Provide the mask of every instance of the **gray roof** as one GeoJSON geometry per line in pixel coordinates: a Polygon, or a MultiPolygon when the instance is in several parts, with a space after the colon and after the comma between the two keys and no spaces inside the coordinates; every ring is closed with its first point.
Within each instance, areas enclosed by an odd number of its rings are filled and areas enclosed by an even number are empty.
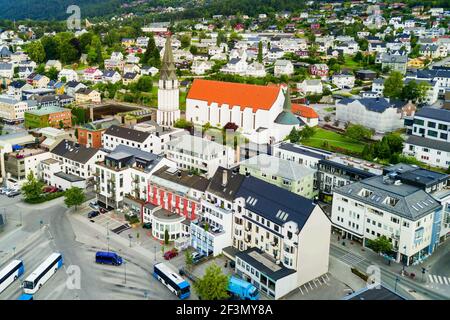
{"type": "Polygon", "coordinates": [[[150,133],[140,131],[132,129],[122,127],[115,125],[111,125],[104,133],[104,134],[109,135],[128,140],[135,141],[141,143],[145,141],[150,135],[150,133]]]}
{"type": "Polygon", "coordinates": [[[273,156],[265,154],[260,154],[249,159],[242,161],[240,165],[256,170],[261,171],[270,175],[274,175],[279,176],[283,178],[291,180],[296,181],[300,180],[307,176],[313,175],[315,172],[315,170],[300,164],[273,156]]]}
{"type": "Polygon", "coordinates": [[[55,173],[55,176],[59,177],[67,181],[72,182],[80,182],[85,180],[85,179],[75,175],[66,173],[61,171],[62,172],[55,173]]]}
{"type": "Polygon", "coordinates": [[[389,101],[388,99],[384,98],[366,98],[356,99],[348,98],[344,98],[338,102],[339,104],[346,105],[351,103],[355,101],[357,101],[363,105],[367,110],[380,113],[384,112],[387,109],[392,107],[396,108],[400,108],[404,106],[407,102],[395,101],[389,101]]]}
{"type": "Polygon", "coordinates": [[[56,146],[52,149],[52,153],[79,163],[87,163],[90,159],[96,155],[99,150],[98,149],[90,148],[78,144],[69,140],[64,139],[56,146]]]}
{"type": "Polygon", "coordinates": [[[375,176],[335,189],[334,192],[383,210],[387,211],[391,213],[410,220],[415,221],[427,215],[442,206],[428,194],[419,188],[406,184],[395,184],[392,180],[382,176],[375,176]],[[393,206],[384,202],[389,197],[396,199],[397,203],[393,206]],[[373,192],[368,198],[359,193],[364,189],[373,192]]]}
{"type": "Polygon", "coordinates": [[[432,149],[448,152],[450,152],[450,143],[448,142],[421,137],[422,136],[410,135],[405,143],[414,145],[418,146],[425,147],[432,149]]]}
{"type": "Polygon", "coordinates": [[[383,54],[382,57],[382,63],[399,63],[406,64],[408,59],[408,57],[404,55],[397,55],[383,54]]]}
{"type": "Polygon", "coordinates": [[[376,288],[372,286],[367,286],[343,298],[343,300],[384,300],[382,301],[389,300],[408,300],[398,293],[389,288],[382,284],[381,283],[381,288],[376,288]]]}
{"type": "Polygon", "coordinates": [[[206,191],[224,199],[231,201],[235,199],[235,196],[240,187],[243,180],[244,180],[244,176],[240,174],[235,171],[221,167],[219,167],[214,175],[211,179],[208,187],[206,191]],[[223,171],[225,170],[227,174],[227,183],[224,187],[223,182],[223,171]]]}
{"type": "Polygon", "coordinates": [[[246,208],[251,211],[279,225],[281,225],[289,221],[293,221],[298,224],[299,230],[303,227],[316,206],[311,200],[293,193],[287,190],[251,176],[246,176],[242,183],[236,196],[244,198],[246,202],[246,208]]]}
{"type": "Polygon", "coordinates": [[[450,110],[443,109],[439,109],[428,107],[426,107],[421,109],[415,113],[415,116],[418,116],[431,119],[442,121],[450,123],[450,110]]]}
{"type": "Polygon", "coordinates": [[[132,157],[134,158],[134,161],[141,160],[145,161],[146,168],[144,169],[147,171],[151,171],[163,158],[150,152],[147,152],[139,149],[124,145],[119,144],[107,157],[112,159],[119,160],[123,158],[132,157]]]}

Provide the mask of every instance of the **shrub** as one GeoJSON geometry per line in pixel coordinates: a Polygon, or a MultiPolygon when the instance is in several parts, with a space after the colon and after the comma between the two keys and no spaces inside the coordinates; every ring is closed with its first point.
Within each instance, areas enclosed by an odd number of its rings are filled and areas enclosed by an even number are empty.
{"type": "Polygon", "coordinates": [[[365,281],[367,281],[369,277],[366,274],[355,268],[351,268],[352,273],[353,273],[365,281]]]}

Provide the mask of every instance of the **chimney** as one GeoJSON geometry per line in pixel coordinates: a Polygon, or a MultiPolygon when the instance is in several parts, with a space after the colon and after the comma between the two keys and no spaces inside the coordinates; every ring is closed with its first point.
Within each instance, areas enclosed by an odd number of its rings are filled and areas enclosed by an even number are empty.
{"type": "Polygon", "coordinates": [[[222,185],[224,188],[227,184],[228,180],[228,173],[226,169],[223,169],[222,180],[222,185]]]}

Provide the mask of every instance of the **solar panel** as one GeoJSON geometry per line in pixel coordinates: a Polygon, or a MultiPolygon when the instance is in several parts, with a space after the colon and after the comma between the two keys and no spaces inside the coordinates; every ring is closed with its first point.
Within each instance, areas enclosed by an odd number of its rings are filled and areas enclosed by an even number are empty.
{"type": "Polygon", "coordinates": [[[422,209],[423,209],[423,206],[419,203],[417,203],[418,206],[422,209]]]}
{"type": "Polygon", "coordinates": [[[289,215],[288,213],[285,213],[285,216],[283,217],[283,221],[286,221],[289,215]]]}
{"type": "Polygon", "coordinates": [[[420,211],[413,205],[412,204],[413,209],[417,211],[420,211]]]}

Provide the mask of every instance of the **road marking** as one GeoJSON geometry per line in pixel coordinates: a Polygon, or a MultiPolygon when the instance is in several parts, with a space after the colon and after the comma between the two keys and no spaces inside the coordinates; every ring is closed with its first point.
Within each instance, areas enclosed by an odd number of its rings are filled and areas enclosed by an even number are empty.
{"type": "Polygon", "coordinates": [[[302,290],[300,286],[299,289],[302,295],[304,295],[303,291],[302,290]]]}
{"type": "Polygon", "coordinates": [[[449,284],[448,279],[449,278],[443,277],[444,282],[447,286],[449,284]]]}
{"type": "Polygon", "coordinates": [[[440,284],[443,284],[443,281],[441,276],[437,276],[440,284]]]}

